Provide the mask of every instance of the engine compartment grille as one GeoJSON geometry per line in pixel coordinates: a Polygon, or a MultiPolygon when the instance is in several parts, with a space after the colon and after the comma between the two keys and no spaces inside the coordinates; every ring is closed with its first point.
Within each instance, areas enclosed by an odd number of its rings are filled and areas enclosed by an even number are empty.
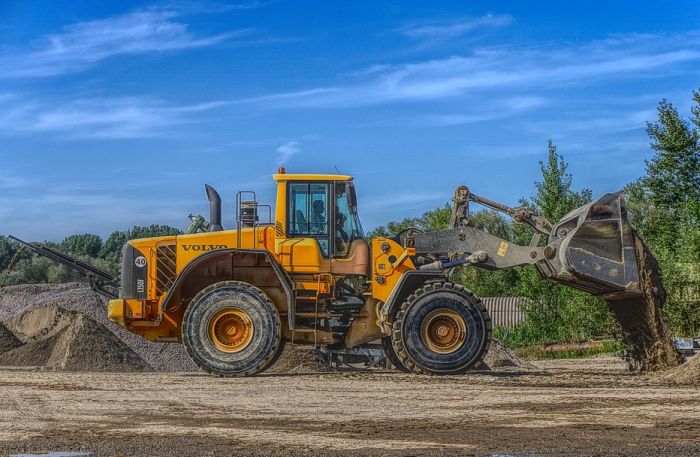
{"type": "Polygon", "coordinates": [[[176,246],[175,242],[168,242],[157,245],[156,250],[156,283],[157,295],[160,296],[168,292],[172,286],[176,278],[176,260],[177,262],[176,246]]]}

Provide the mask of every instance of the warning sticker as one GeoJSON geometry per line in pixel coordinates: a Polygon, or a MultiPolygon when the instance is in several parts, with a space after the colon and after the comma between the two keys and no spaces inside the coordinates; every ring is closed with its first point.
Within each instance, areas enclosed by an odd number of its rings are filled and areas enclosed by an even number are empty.
{"type": "Polygon", "coordinates": [[[497,252],[498,256],[504,257],[505,256],[509,245],[507,242],[503,241],[500,244],[497,252]]]}

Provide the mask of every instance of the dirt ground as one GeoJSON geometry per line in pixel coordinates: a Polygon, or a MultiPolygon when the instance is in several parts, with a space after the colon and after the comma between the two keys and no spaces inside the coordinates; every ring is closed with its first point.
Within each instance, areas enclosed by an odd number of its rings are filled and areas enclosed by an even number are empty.
{"type": "Polygon", "coordinates": [[[196,373],[74,373],[4,368],[0,372],[0,454],[57,451],[87,451],[97,455],[379,455],[650,455],[700,455],[700,388],[675,386],[648,377],[624,372],[624,364],[616,358],[601,357],[581,360],[535,362],[535,371],[515,371],[511,368],[451,377],[431,377],[389,372],[304,373],[268,374],[253,378],[223,379],[196,373]]]}

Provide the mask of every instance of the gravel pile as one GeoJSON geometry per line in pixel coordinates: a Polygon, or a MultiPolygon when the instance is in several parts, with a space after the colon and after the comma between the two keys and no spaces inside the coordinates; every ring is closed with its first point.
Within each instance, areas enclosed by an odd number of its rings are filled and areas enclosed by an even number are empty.
{"type": "Polygon", "coordinates": [[[535,369],[536,367],[527,361],[523,360],[507,348],[497,341],[493,340],[488,351],[484,357],[483,363],[487,365],[489,369],[502,368],[506,368],[510,367],[524,369],[535,369]]]}
{"type": "Polygon", "coordinates": [[[269,372],[286,373],[309,373],[321,371],[322,367],[319,362],[312,347],[301,346],[288,343],[279,359],[268,369],[269,372]]]}
{"type": "Polygon", "coordinates": [[[6,321],[30,310],[40,308],[47,305],[54,305],[66,310],[76,311],[92,319],[114,334],[122,342],[150,365],[155,371],[197,371],[197,367],[192,362],[181,344],[155,343],[127,331],[109,320],[106,311],[106,304],[103,298],[91,290],[86,283],[68,283],[66,284],[50,284],[22,285],[0,288],[0,321],[6,321]]]}
{"type": "Polygon", "coordinates": [[[6,327],[21,341],[21,345],[0,355],[0,365],[13,366],[40,366],[71,371],[107,371],[116,372],[151,371],[147,363],[102,325],[78,312],[59,309],[56,305],[48,305],[29,311],[6,321],[6,327]]]}
{"type": "Polygon", "coordinates": [[[681,365],[661,373],[658,375],[658,379],[664,380],[676,384],[696,386],[700,386],[700,354],[687,358],[686,362],[681,365]]]}
{"type": "Polygon", "coordinates": [[[20,340],[0,322],[0,354],[4,353],[17,347],[22,344],[20,340]]]}

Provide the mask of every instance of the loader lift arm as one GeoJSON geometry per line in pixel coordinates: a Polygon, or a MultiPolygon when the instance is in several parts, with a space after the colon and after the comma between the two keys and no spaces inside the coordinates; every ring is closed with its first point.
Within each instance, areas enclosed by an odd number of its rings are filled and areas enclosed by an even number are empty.
{"type": "Polygon", "coordinates": [[[456,228],[460,226],[467,226],[469,218],[469,202],[471,201],[507,214],[517,222],[529,225],[539,233],[549,235],[552,229],[552,225],[544,216],[535,215],[528,207],[523,207],[513,208],[478,195],[471,193],[467,186],[462,186],[456,188],[453,195],[453,204],[450,228],[456,228]]]}
{"type": "Polygon", "coordinates": [[[88,278],[91,288],[96,292],[108,298],[118,298],[120,284],[117,278],[102,270],[78,259],[51,248],[42,243],[36,242],[26,242],[11,235],[8,237],[40,255],[51,259],[71,269],[80,273],[88,278]]]}
{"type": "Polygon", "coordinates": [[[471,193],[466,186],[458,186],[454,193],[450,229],[416,234],[411,241],[415,244],[416,254],[423,263],[419,268],[425,270],[444,270],[461,265],[470,265],[480,268],[494,270],[523,265],[533,265],[545,279],[564,284],[609,299],[641,296],[642,292],[639,283],[639,273],[631,228],[628,223],[621,192],[606,194],[597,200],[575,209],[555,224],[525,208],[513,208],[471,193]],[[536,231],[529,246],[521,246],[469,226],[469,202],[475,202],[507,214],[517,222],[531,226],[536,231]],[[539,246],[542,235],[548,237],[545,246],[539,246]]]}

